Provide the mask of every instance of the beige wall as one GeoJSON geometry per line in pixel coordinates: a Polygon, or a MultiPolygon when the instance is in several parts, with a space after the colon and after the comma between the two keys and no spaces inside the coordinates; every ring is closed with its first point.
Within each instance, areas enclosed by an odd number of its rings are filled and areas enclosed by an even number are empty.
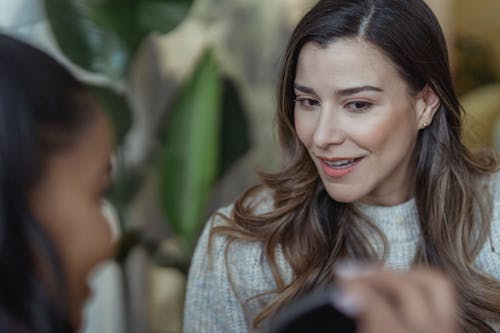
{"type": "Polygon", "coordinates": [[[497,76],[500,78],[500,0],[452,0],[456,2],[455,9],[455,17],[454,21],[455,29],[455,33],[462,35],[475,36],[490,44],[493,54],[492,58],[495,64],[497,76]]]}
{"type": "Polygon", "coordinates": [[[452,38],[452,33],[454,26],[454,17],[453,8],[455,4],[455,0],[424,0],[431,8],[438,19],[440,23],[444,33],[448,41],[452,38]]]}

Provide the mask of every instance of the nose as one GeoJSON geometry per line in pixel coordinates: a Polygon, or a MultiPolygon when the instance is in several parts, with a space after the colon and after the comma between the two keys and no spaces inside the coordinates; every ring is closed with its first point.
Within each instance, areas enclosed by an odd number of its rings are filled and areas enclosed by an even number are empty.
{"type": "Polygon", "coordinates": [[[341,125],[341,118],[338,114],[337,110],[330,108],[326,107],[322,107],[314,132],[313,139],[313,143],[316,147],[324,149],[330,145],[337,145],[342,144],[345,140],[345,133],[341,125]]]}

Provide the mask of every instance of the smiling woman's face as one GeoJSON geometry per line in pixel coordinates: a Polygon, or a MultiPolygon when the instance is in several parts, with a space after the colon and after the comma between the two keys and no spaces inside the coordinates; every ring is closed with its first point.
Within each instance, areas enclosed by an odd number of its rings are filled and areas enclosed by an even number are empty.
{"type": "MultiPolygon", "coordinates": [[[[60,257],[65,280],[67,284],[67,295],[69,303],[68,313],[71,324],[76,328],[80,327],[82,309],[89,295],[89,289],[87,279],[90,272],[97,264],[111,257],[113,253],[113,247],[110,227],[101,209],[102,196],[109,184],[110,178],[110,156],[113,148],[112,133],[108,120],[102,112],[96,112],[97,116],[79,135],[73,145],[60,151],[55,152],[46,159],[44,172],[39,182],[30,194],[30,206],[32,213],[45,229],[53,242],[60,257]]],[[[49,288],[59,288],[54,286],[49,284],[49,288]]]]}
{"type": "Polygon", "coordinates": [[[412,157],[419,129],[423,128],[425,123],[424,104],[419,96],[413,97],[407,85],[389,59],[370,43],[359,40],[338,40],[324,47],[312,42],[307,43],[300,52],[296,71],[294,121],[297,134],[315,164],[326,190],[333,199],[342,202],[360,201],[368,204],[381,205],[394,205],[408,200],[412,195],[412,185],[414,170],[412,157]]]}

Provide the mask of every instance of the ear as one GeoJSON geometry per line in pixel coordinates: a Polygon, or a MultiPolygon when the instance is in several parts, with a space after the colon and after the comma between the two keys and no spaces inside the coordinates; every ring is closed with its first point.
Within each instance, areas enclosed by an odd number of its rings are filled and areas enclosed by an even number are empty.
{"type": "Polygon", "coordinates": [[[441,103],[439,98],[432,88],[428,84],[416,95],[416,104],[415,102],[416,109],[417,125],[419,129],[422,129],[429,126],[432,122],[433,118],[441,103]]]}

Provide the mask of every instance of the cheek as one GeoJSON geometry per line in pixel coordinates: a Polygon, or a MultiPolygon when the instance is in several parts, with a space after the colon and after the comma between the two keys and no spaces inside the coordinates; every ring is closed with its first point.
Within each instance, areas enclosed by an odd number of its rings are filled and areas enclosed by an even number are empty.
{"type": "Polygon", "coordinates": [[[311,144],[315,129],[315,121],[312,116],[312,114],[306,114],[303,112],[294,112],[294,116],[295,130],[299,139],[304,145],[308,149],[311,144]]]}
{"type": "Polygon", "coordinates": [[[113,254],[113,247],[110,227],[102,213],[100,202],[97,199],[93,200],[87,196],[72,190],[59,193],[53,196],[54,200],[45,200],[45,211],[39,215],[42,223],[49,233],[59,251],[67,275],[70,280],[78,276],[83,279],[95,265],[108,258],[113,254]]]}
{"type": "Polygon", "coordinates": [[[81,319],[81,312],[88,299],[88,281],[89,275],[97,265],[112,257],[114,250],[110,227],[102,213],[98,203],[89,202],[85,204],[82,203],[73,205],[73,214],[65,218],[66,227],[59,231],[65,233],[64,237],[59,236],[59,246],[62,251],[62,256],[63,266],[68,285],[68,292],[70,304],[70,314],[74,323],[78,323],[81,319]]]}
{"type": "Polygon", "coordinates": [[[356,127],[356,136],[359,142],[365,143],[366,148],[373,152],[382,150],[386,151],[386,148],[390,148],[390,150],[406,147],[415,138],[412,119],[410,110],[402,110],[400,111],[390,113],[364,124],[361,121],[356,127]]]}
{"type": "Polygon", "coordinates": [[[68,254],[72,254],[68,260],[79,261],[81,266],[79,270],[81,274],[85,274],[99,262],[108,258],[112,255],[112,235],[110,227],[102,212],[100,202],[88,202],[75,205],[72,215],[67,217],[66,237],[64,242],[65,247],[68,248],[68,254]]]}
{"type": "MultiPolygon", "coordinates": [[[[105,260],[111,258],[114,253],[114,245],[111,239],[111,230],[102,212],[99,198],[93,198],[74,183],[66,181],[62,182],[51,182],[31,196],[31,209],[33,214],[47,232],[55,246],[60,258],[68,289],[69,311],[71,321],[78,326],[81,311],[88,295],[87,280],[92,269],[105,260]]],[[[46,283],[51,284],[49,275],[46,283]]]]}

